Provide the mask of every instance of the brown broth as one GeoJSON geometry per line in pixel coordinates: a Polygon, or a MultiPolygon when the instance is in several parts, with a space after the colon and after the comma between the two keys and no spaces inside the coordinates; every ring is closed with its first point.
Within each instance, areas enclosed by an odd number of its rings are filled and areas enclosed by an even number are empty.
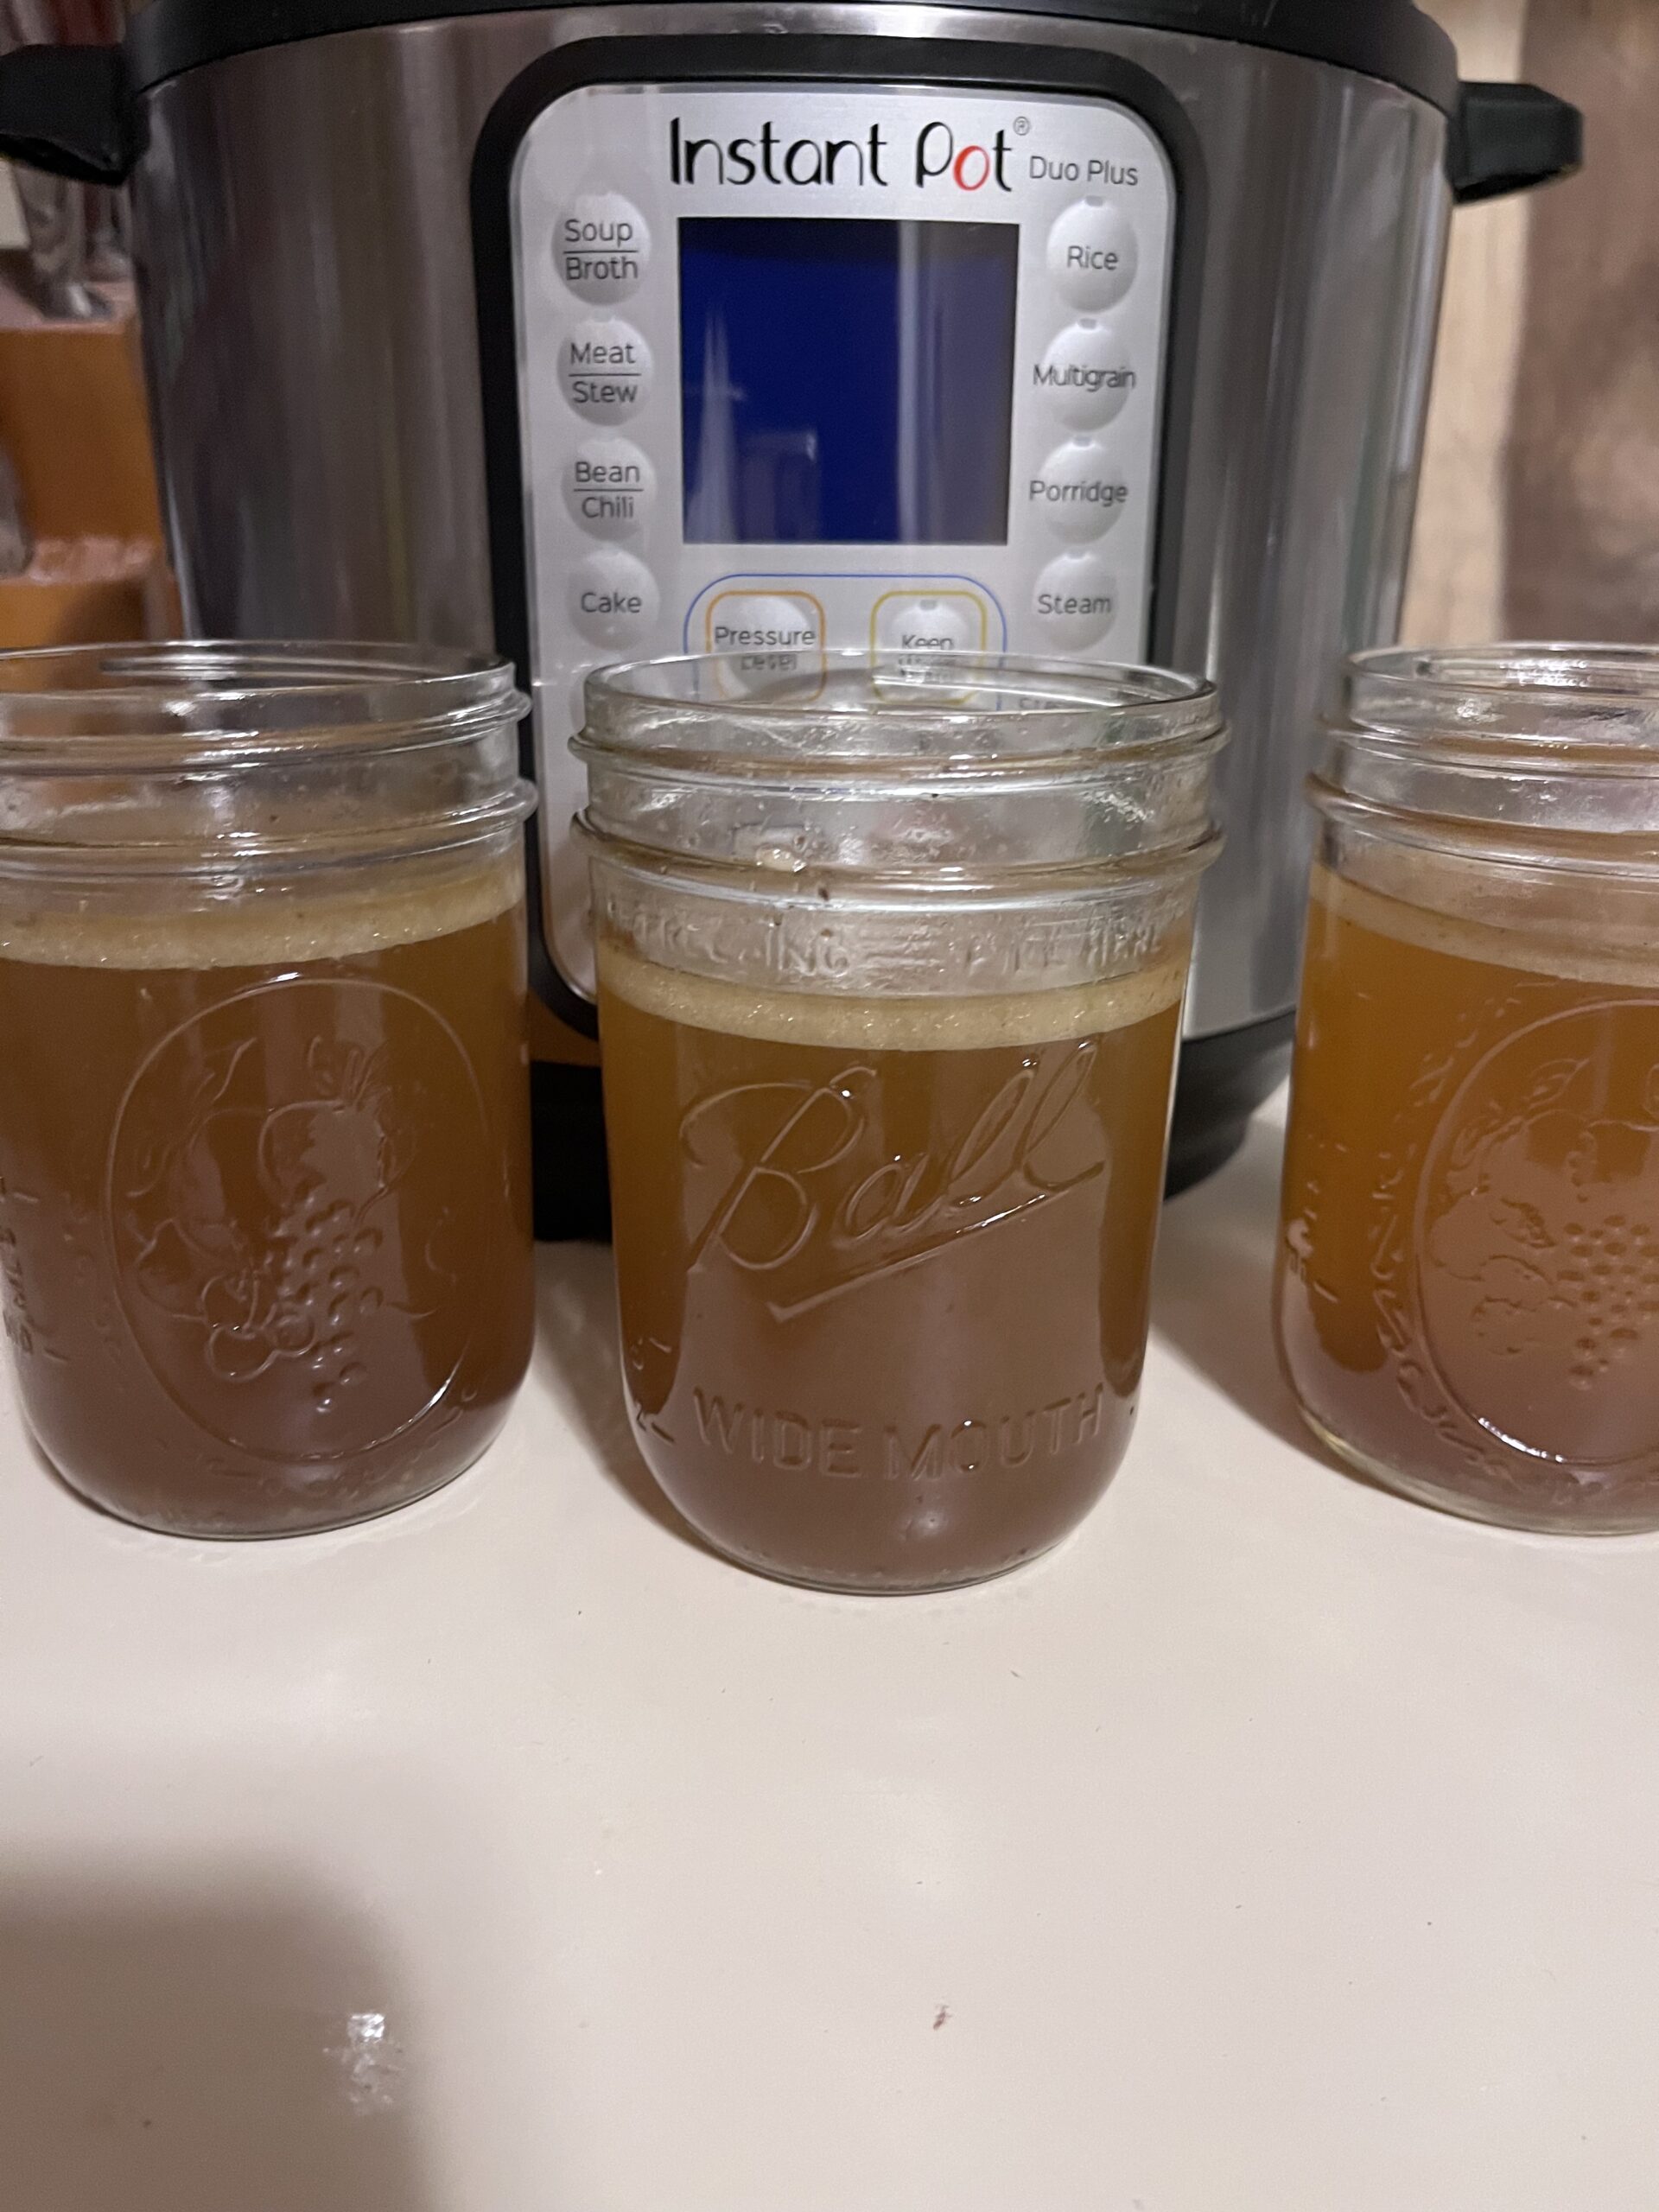
{"type": "Polygon", "coordinates": [[[1447,914],[1318,871],[1313,898],[1286,1178],[1277,1307],[1281,1355],[1301,1406],[1327,1439],[1373,1474],[1459,1510],[1538,1526],[1633,1528],[1659,1518],[1659,959],[1653,931],[1589,890],[1569,895],[1547,925],[1497,926],[1477,910],[1447,914]]]}
{"type": "Polygon", "coordinates": [[[221,1536],[322,1528],[381,1511],[438,1486],[474,1459],[497,1428],[527,1365],[532,1309],[521,899],[518,866],[496,864],[397,896],[166,919],[7,916],[0,931],[0,1285],[27,1417],[43,1449],[72,1484],[113,1513],[168,1530],[221,1536]]]}
{"type": "Polygon", "coordinates": [[[1184,962],[1108,984],[982,1001],[836,1000],[698,981],[601,946],[601,1002],[626,1378],[641,1451],[665,1491],[696,1529],[725,1552],[775,1574],[828,1586],[894,1590],[973,1580],[1012,1567],[1065,1535],[1102,1493],[1126,1446],[1141,1373],[1184,962]]]}

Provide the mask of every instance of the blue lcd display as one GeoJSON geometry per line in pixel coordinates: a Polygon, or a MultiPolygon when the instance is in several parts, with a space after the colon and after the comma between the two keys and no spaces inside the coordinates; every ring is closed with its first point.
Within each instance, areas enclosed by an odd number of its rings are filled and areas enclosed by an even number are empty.
{"type": "Polygon", "coordinates": [[[692,543],[996,544],[1007,542],[1018,243],[1017,225],[845,219],[682,218],[679,250],[684,540],[692,543]]]}

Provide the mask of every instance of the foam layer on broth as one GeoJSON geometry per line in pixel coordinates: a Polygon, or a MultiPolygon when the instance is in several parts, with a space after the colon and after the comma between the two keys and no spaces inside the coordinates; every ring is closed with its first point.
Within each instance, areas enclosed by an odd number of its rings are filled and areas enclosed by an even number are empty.
{"type": "Polygon", "coordinates": [[[981,996],[886,997],[789,991],[696,976],[648,961],[613,942],[601,939],[597,963],[602,999],[607,991],[663,1020],[734,1035],[808,1046],[938,1052],[1039,1045],[1102,1034],[1143,1021],[1179,1005],[1185,986],[1188,955],[1184,944],[1140,971],[1087,985],[981,996]]]}
{"type": "Polygon", "coordinates": [[[188,912],[111,912],[107,892],[83,911],[31,902],[29,887],[22,880],[0,884],[0,958],[67,968],[152,970],[286,966],[354,958],[449,935],[486,923],[510,909],[523,893],[522,860],[516,851],[468,867],[365,868],[361,887],[308,888],[304,882],[248,887],[229,899],[188,912]]]}
{"type": "Polygon", "coordinates": [[[1391,850],[1383,866],[1370,865],[1365,884],[1317,864],[1310,880],[1313,901],[1334,918],[1427,951],[1565,981],[1648,990],[1659,989],[1659,887],[1627,879],[1518,877],[1495,866],[1448,865],[1430,856],[1391,850]]]}

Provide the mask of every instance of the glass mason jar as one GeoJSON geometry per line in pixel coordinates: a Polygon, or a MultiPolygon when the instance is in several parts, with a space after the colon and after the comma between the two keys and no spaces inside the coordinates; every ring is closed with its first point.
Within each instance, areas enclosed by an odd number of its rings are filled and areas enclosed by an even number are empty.
{"type": "Polygon", "coordinates": [[[517,775],[518,695],[505,665],[405,648],[198,644],[0,655],[0,1292],[25,1414],[43,1451],[72,1486],[111,1513],[165,1532],[243,1537],[331,1527],[384,1511],[446,1483],[477,1456],[499,1427],[526,1367],[531,1325],[521,832],[529,798],[517,775]]]}
{"type": "Polygon", "coordinates": [[[1346,720],[1312,790],[1323,822],[1313,880],[1285,1179],[1276,1317],[1283,1363],[1306,1419],[1334,1452],[1385,1485],[1453,1511],[1514,1527],[1609,1533],[1659,1528],[1659,656],[1630,647],[1519,645],[1361,656],[1350,668],[1346,720]]]}
{"type": "Polygon", "coordinates": [[[796,671],[788,655],[666,661],[592,677],[579,752],[585,764],[625,1378],[642,1452],[670,1499],[714,1547],[760,1571],[826,1588],[899,1592],[967,1583],[1010,1569],[1065,1536],[1100,1496],[1125,1449],[1141,1368],[1172,1084],[1198,875],[1217,849],[1208,786],[1222,728],[1211,690],[1161,672],[975,658],[882,662],[851,651],[796,671]]]}

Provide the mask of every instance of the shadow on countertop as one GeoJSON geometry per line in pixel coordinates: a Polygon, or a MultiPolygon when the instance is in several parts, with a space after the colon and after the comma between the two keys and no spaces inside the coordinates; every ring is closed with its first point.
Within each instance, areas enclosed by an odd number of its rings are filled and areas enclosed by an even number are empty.
{"type": "Polygon", "coordinates": [[[393,1978],[360,1929],[283,1878],[240,1878],[248,1886],[233,1889],[221,1869],[193,1882],[150,1887],[105,1866],[79,1878],[0,1868],[0,2201],[19,2212],[444,2212],[418,2154],[404,2006],[393,1978]]]}
{"type": "Polygon", "coordinates": [[[1222,1173],[1168,1203],[1160,1226],[1153,1306],[1153,1332],[1256,1423],[1303,1455],[1335,1468],[1339,1463],[1323,1451],[1302,1421],[1279,1364],[1272,1324],[1272,1294],[1284,1133],[1279,1121],[1255,1119],[1240,1152],[1222,1173]]]}
{"type": "Polygon", "coordinates": [[[536,1372],[580,1428],[607,1478],[639,1510],[693,1548],[709,1554],[709,1548],[664,1496],[639,1454],[621,1379],[613,1255],[608,1246],[590,1243],[564,1243],[537,1248],[536,1372]]]}

